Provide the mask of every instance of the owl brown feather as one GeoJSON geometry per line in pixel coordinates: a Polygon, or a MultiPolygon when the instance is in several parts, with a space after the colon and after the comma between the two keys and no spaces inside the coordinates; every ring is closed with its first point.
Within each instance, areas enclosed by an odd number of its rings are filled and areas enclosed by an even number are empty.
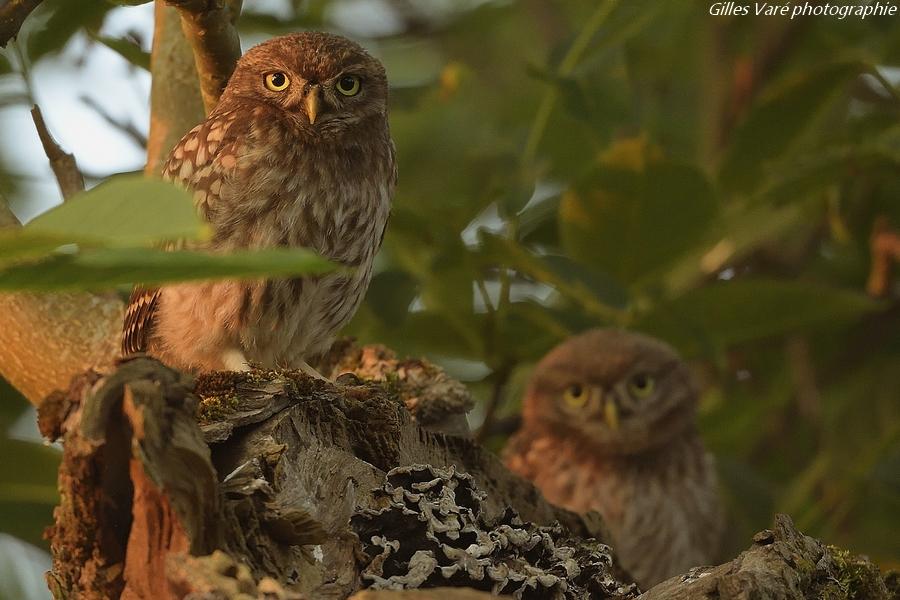
{"type": "Polygon", "coordinates": [[[385,231],[397,174],[387,121],[387,84],[383,66],[355,43],[336,35],[308,32],[275,38],[250,50],[240,61],[215,110],[172,149],[162,176],[191,190],[199,213],[212,225],[212,240],[197,247],[217,252],[239,248],[308,247],[333,260],[356,268],[355,272],[280,280],[206,282],[166,286],[157,290],[135,289],[125,320],[123,352],[145,351],[178,368],[196,371],[246,366],[247,361],[269,366],[304,366],[306,358],[325,350],[336,331],[353,316],[370,281],[373,261],[385,231]]]}
{"type": "Polygon", "coordinates": [[[550,352],[538,365],[530,381],[523,404],[523,425],[504,451],[505,460],[510,469],[535,483],[549,501],[578,512],[597,511],[604,517],[621,563],[644,588],[715,559],[721,529],[722,515],[713,461],[703,446],[695,425],[696,389],[689,370],[670,347],[652,338],[619,330],[601,329],[574,336],[550,352]]]}

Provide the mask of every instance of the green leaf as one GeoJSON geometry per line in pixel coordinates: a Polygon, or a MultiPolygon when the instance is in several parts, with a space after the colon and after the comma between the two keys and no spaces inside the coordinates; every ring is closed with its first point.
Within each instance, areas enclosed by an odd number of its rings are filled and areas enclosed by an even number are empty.
{"type": "Polygon", "coordinates": [[[70,239],[62,236],[45,234],[25,230],[24,228],[15,227],[0,230],[0,267],[15,262],[45,257],[61,247],[72,243],[70,239]]]}
{"type": "Polygon", "coordinates": [[[595,318],[607,322],[617,322],[622,316],[616,307],[621,305],[621,301],[628,294],[613,282],[596,274],[587,275],[580,269],[574,268],[571,262],[562,257],[553,257],[539,256],[515,242],[482,230],[480,236],[482,258],[485,263],[511,268],[540,282],[553,286],[560,294],[581,307],[595,318]]]}
{"type": "Polygon", "coordinates": [[[150,69],[150,54],[142,50],[142,48],[132,40],[99,35],[93,35],[92,38],[96,41],[101,43],[117,53],[130,63],[149,71],[150,69]]]}
{"type": "Polygon", "coordinates": [[[151,244],[165,240],[186,239],[198,239],[207,235],[208,227],[197,214],[189,193],[168,182],[146,178],[141,175],[117,176],[92,189],[77,195],[68,201],[40,215],[25,226],[22,235],[54,236],[72,243],[83,243],[119,247],[131,247],[151,244]]]}
{"type": "Polygon", "coordinates": [[[693,247],[706,232],[717,213],[718,204],[711,186],[699,170],[690,166],[663,162],[635,168],[600,168],[590,177],[565,194],[560,205],[560,233],[564,247],[569,255],[585,265],[609,273],[616,280],[630,284],[677,259],[679,255],[693,247]]]}
{"type": "Polygon", "coordinates": [[[59,495],[57,491],[57,471],[60,461],[60,451],[39,443],[29,442],[3,437],[0,441],[0,452],[6,457],[15,457],[15,460],[3,460],[0,468],[0,501],[5,502],[40,503],[51,505],[58,503],[59,495]]]}
{"type": "Polygon", "coordinates": [[[27,33],[28,57],[34,62],[46,54],[61,50],[69,40],[74,35],[82,28],[99,29],[107,12],[113,9],[113,5],[102,0],[81,0],[74,2],[67,0],[45,0],[29,18],[26,24],[30,22],[35,25],[33,30],[29,27],[27,33]]]}
{"type": "Polygon", "coordinates": [[[695,287],[727,266],[741,260],[763,244],[771,242],[808,222],[819,217],[821,210],[819,205],[813,206],[797,202],[783,206],[775,207],[763,204],[749,210],[743,205],[730,205],[724,213],[714,229],[715,236],[700,239],[693,248],[668,267],[653,284],[662,289],[665,296],[673,298],[695,287]]]}
{"type": "Polygon", "coordinates": [[[408,313],[408,309],[417,294],[418,288],[416,281],[409,273],[396,269],[377,273],[373,278],[366,294],[365,302],[370,307],[373,314],[387,327],[395,327],[401,325],[408,313]]]}
{"type": "Polygon", "coordinates": [[[700,355],[706,350],[719,350],[740,343],[795,331],[834,326],[852,321],[866,314],[881,309],[882,304],[860,293],[809,282],[758,279],[721,282],[698,288],[668,303],[662,304],[633,324],[635,328],[665,339],[679,347],[687,355],[700,355]]]}
{"type": "Polygon", "coordinates": [[[734,133],[734,137],[720,170],[719,179],[722,189],[731,192],[750,192],[765,181],[764,174],[767,164],[780,158],[808,127],[844,84],[863,70],[862,64],[853,62],[833,64],[819,70],[805,73],[800,79],[792,81],[778,89],[758,104],[734,133]]]}
{"type": "Polygon", "coordinates": [[[0,290],[22,290],[45,291],[70,290],[99,290],[139,283],[151,285],[167,282],[229,278],[242,279],[295,276],[324,273],[333,270],[335,265],[309,250],[280,248],[220,254],[195,251],[166,252],[162,250],[139,248],[98,248],[67,255],[58,254],[38,264],[14,265],[0,270],[0,290]]]}

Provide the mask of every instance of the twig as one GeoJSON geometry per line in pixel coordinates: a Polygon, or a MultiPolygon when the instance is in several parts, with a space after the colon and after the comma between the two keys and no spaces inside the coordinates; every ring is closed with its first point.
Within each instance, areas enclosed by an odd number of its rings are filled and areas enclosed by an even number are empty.
{"type": "Polygon", "coordinates": [[[73,155],[66,152],[56,143],[46,126],[39,107],[35,104],[30,111],[42,145],[58,183],[64,199],[65,200],[84,190],[84,181],[73,155]]]}
{"type": "Polygon", "coordinates": [[[229,79],[241,54],[239,37],[234,23],[240,11],[241,1],[234,0],[166,0],[167,4],[178,9],[181,17],[182,30],[192,47],[205,108],[208,113],[215,106],[229,79]]]}
{"type": "MultiPolygon", "coordinates": [[[[729,93],[723,97],[723,106],[721,107],[716,137],[717,144],[720,148],[725,146],[731,133],[766,83],[770,80],[801,38],[802,31],[807,27],[808,20],[801,19],[789,22],[772,42],[764,47],[755,58],[746,57],[736,60],[733,66],[732,86],[729,93]]],[[[724,32],[719,30],[721,46],[723,41],[721,36],[724,32]]]]}
{"type": "Polygon", "coordinates": [[[64,200],[68,199],[79,192],[84,190],[84,181],[73,155],[66,153],[54,140],[47,127],[37,102],[29,71],[28,61],[25,54],[14,40],[10,45],[18,60],[18,67],[25,89],[28,102],[32,105],[31,114],[41,143],[58,183],[64,200]]]}
{"type": "Polygon", "coordinates": [[[140,148],[146,148],[147,144],[147,136],[142,133],[133,123],[115,118],[102,106],[94,99],[85,95],[81,95],[79,100],[92,109],[109,124],[129,138],[140,148]]]}
{"type": "MultiPolygon", "coordinates": [[[[618,3],[612,0],[608,0],[601,3],[588,20],[573,42],[571,46],[562,60],[557,71],[557,77],[561,79],[569,77],[574,71],[594,35],[606,20],[618,3]]],[[[537,150],[547,126],[554,107],[559,97],[559,88],[555,84],[548,88],[543,97],[537,111],[523,151],[522,164],[526,167],[531,167],[537,154],[537,150]]]]}
{"type": "Polygon", "coordinates": [[[876,65],[869,68],[869,74],[876,79],[895,102],[900,104],[900,93],[894,86],[879,70],[876,65]]]}
{"type": "Polygon", "coordinates": [[[486,287],[485,282],[483,278],[480,277],[476,279],[476,284],[480,294],[485,307],[487,313],[492,316],[495,314],[495,309],[491,300],[490,295],[486,287]]]}
{"type": "Polygon", "coordinates": [[[41,0],[9,0],[0,7],[0,47],[5,47],[9,41],[15,38],[19,32],[23,23],[28,16],[41,2],[41,0]]]}
{"type": "Polygon", "coordinates": [[[801,413],[810,421],[817,423],[820,419],[822,402],[814,363],[811,354],[809,342],[806,338],[800,335],[793,335],[787,339],[785,349],[787,360],[787,364],[796,394],[797,403],[801,413]]]}
{"type": "Polygon", "coordinates": [[[892,262],[900,262],[900,234],[890,228],[887,217],[881,216],[876,219],[870,241],[870,249],[872,260],[870,272],[866,288],[868,293],[874,297],[884,297],[889,290],[892,262]]]}
{"type": "Polygon", "coordinates": [[[485,417],[481,426],[475,436],[477,442],[482,443],[492,431],[496,416],[499,409],[503,402],[506,390],[514,365],[511,363],[506,363],[495,371],[493,375],[493,385],[491,397],[486,408],[485,417]]]}

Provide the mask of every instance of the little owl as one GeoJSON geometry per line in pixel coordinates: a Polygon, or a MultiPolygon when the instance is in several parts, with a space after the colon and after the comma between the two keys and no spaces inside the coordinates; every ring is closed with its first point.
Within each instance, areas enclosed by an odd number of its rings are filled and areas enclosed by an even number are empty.
{"type": "Polygon", "coordinates": [[[611,533],[612,542],[622,564],[643,587],[713,561],[721,531],[721,509],[712,457],[705,450],[695,424],[697,393],[688,368],[669,346],[645,336],[614,329],[595,329],[574,337],[555,348],[537,365],[523,402],[523,426],[507,447],[505,457],[510,469],[534,482],[550,502],[580,513],[595,510],[602,515],[611,533]]]}
{"type": "Polygon", "coordinates": [[[123,354],[145,351],[174,367],[195,372],[219,369],[246,370],[250,364],[299,368],[314,374],[305,360],[327,349],[334,334],[354,315],[370,282],[374,257],[382,242],[396,180],[395,156],[387,121],[388,86],[383,66],[358,45],[337,35],[308,32],[276,37],[251,49],[241,58],[218,103],[207,119],[188,133],[171,152],[162,176],[192,190],[197,211],[212,225],[213,237],[204,247],[214,252],[248,248],[307,247],[350,269],[323,276],[251,281],[214,281],[135,290],[127,311],[123,337],[123,354]]]}

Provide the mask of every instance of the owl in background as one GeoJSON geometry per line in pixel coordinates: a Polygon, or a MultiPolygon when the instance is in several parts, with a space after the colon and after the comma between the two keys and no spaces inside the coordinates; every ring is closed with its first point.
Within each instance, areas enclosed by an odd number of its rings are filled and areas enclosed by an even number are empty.
{"type": "Polygon", "coordinates": [[[215,281],[174,285],[154,289],[136,288],[126,313],[122,349],[124,355],[145,351],[175,368],[188,371],[247,370],[250,363],[266,367],[297,368],[317,377],[307,361],[328,349],[335,333],[353,317],[370,283],[374,258],[383,240],[396,180],[395,155],[387,120],[388,83],[383,65],[355,43],[338,35],[304,32],[273,38],[249,50],[239,61],[219,101],[206,120],[195,127],[172,149],[162,176],[191,190],[199,214],[212,225],[213,239],[202,248],[213,251],[305,246],[349,269],[321,276],[251,281],[215,281]]]}
{"type": "Polygon", "coordinates": [[[698,432],[695,415],[699,395],[688,367],[669,346],[650,337],[616,329],[594,329],[568,339],[542,358],[531,378],[523,402],[523,423],[505,450],[505,462],[511,470],[532,481],[551,503],[582,513],[594,510],[602,515],[612,535],[613,546],[622,565],[645,590],[660,581],[714,561],[722,531],[722,511],[713,460],[706,451],[698,432]]]}

